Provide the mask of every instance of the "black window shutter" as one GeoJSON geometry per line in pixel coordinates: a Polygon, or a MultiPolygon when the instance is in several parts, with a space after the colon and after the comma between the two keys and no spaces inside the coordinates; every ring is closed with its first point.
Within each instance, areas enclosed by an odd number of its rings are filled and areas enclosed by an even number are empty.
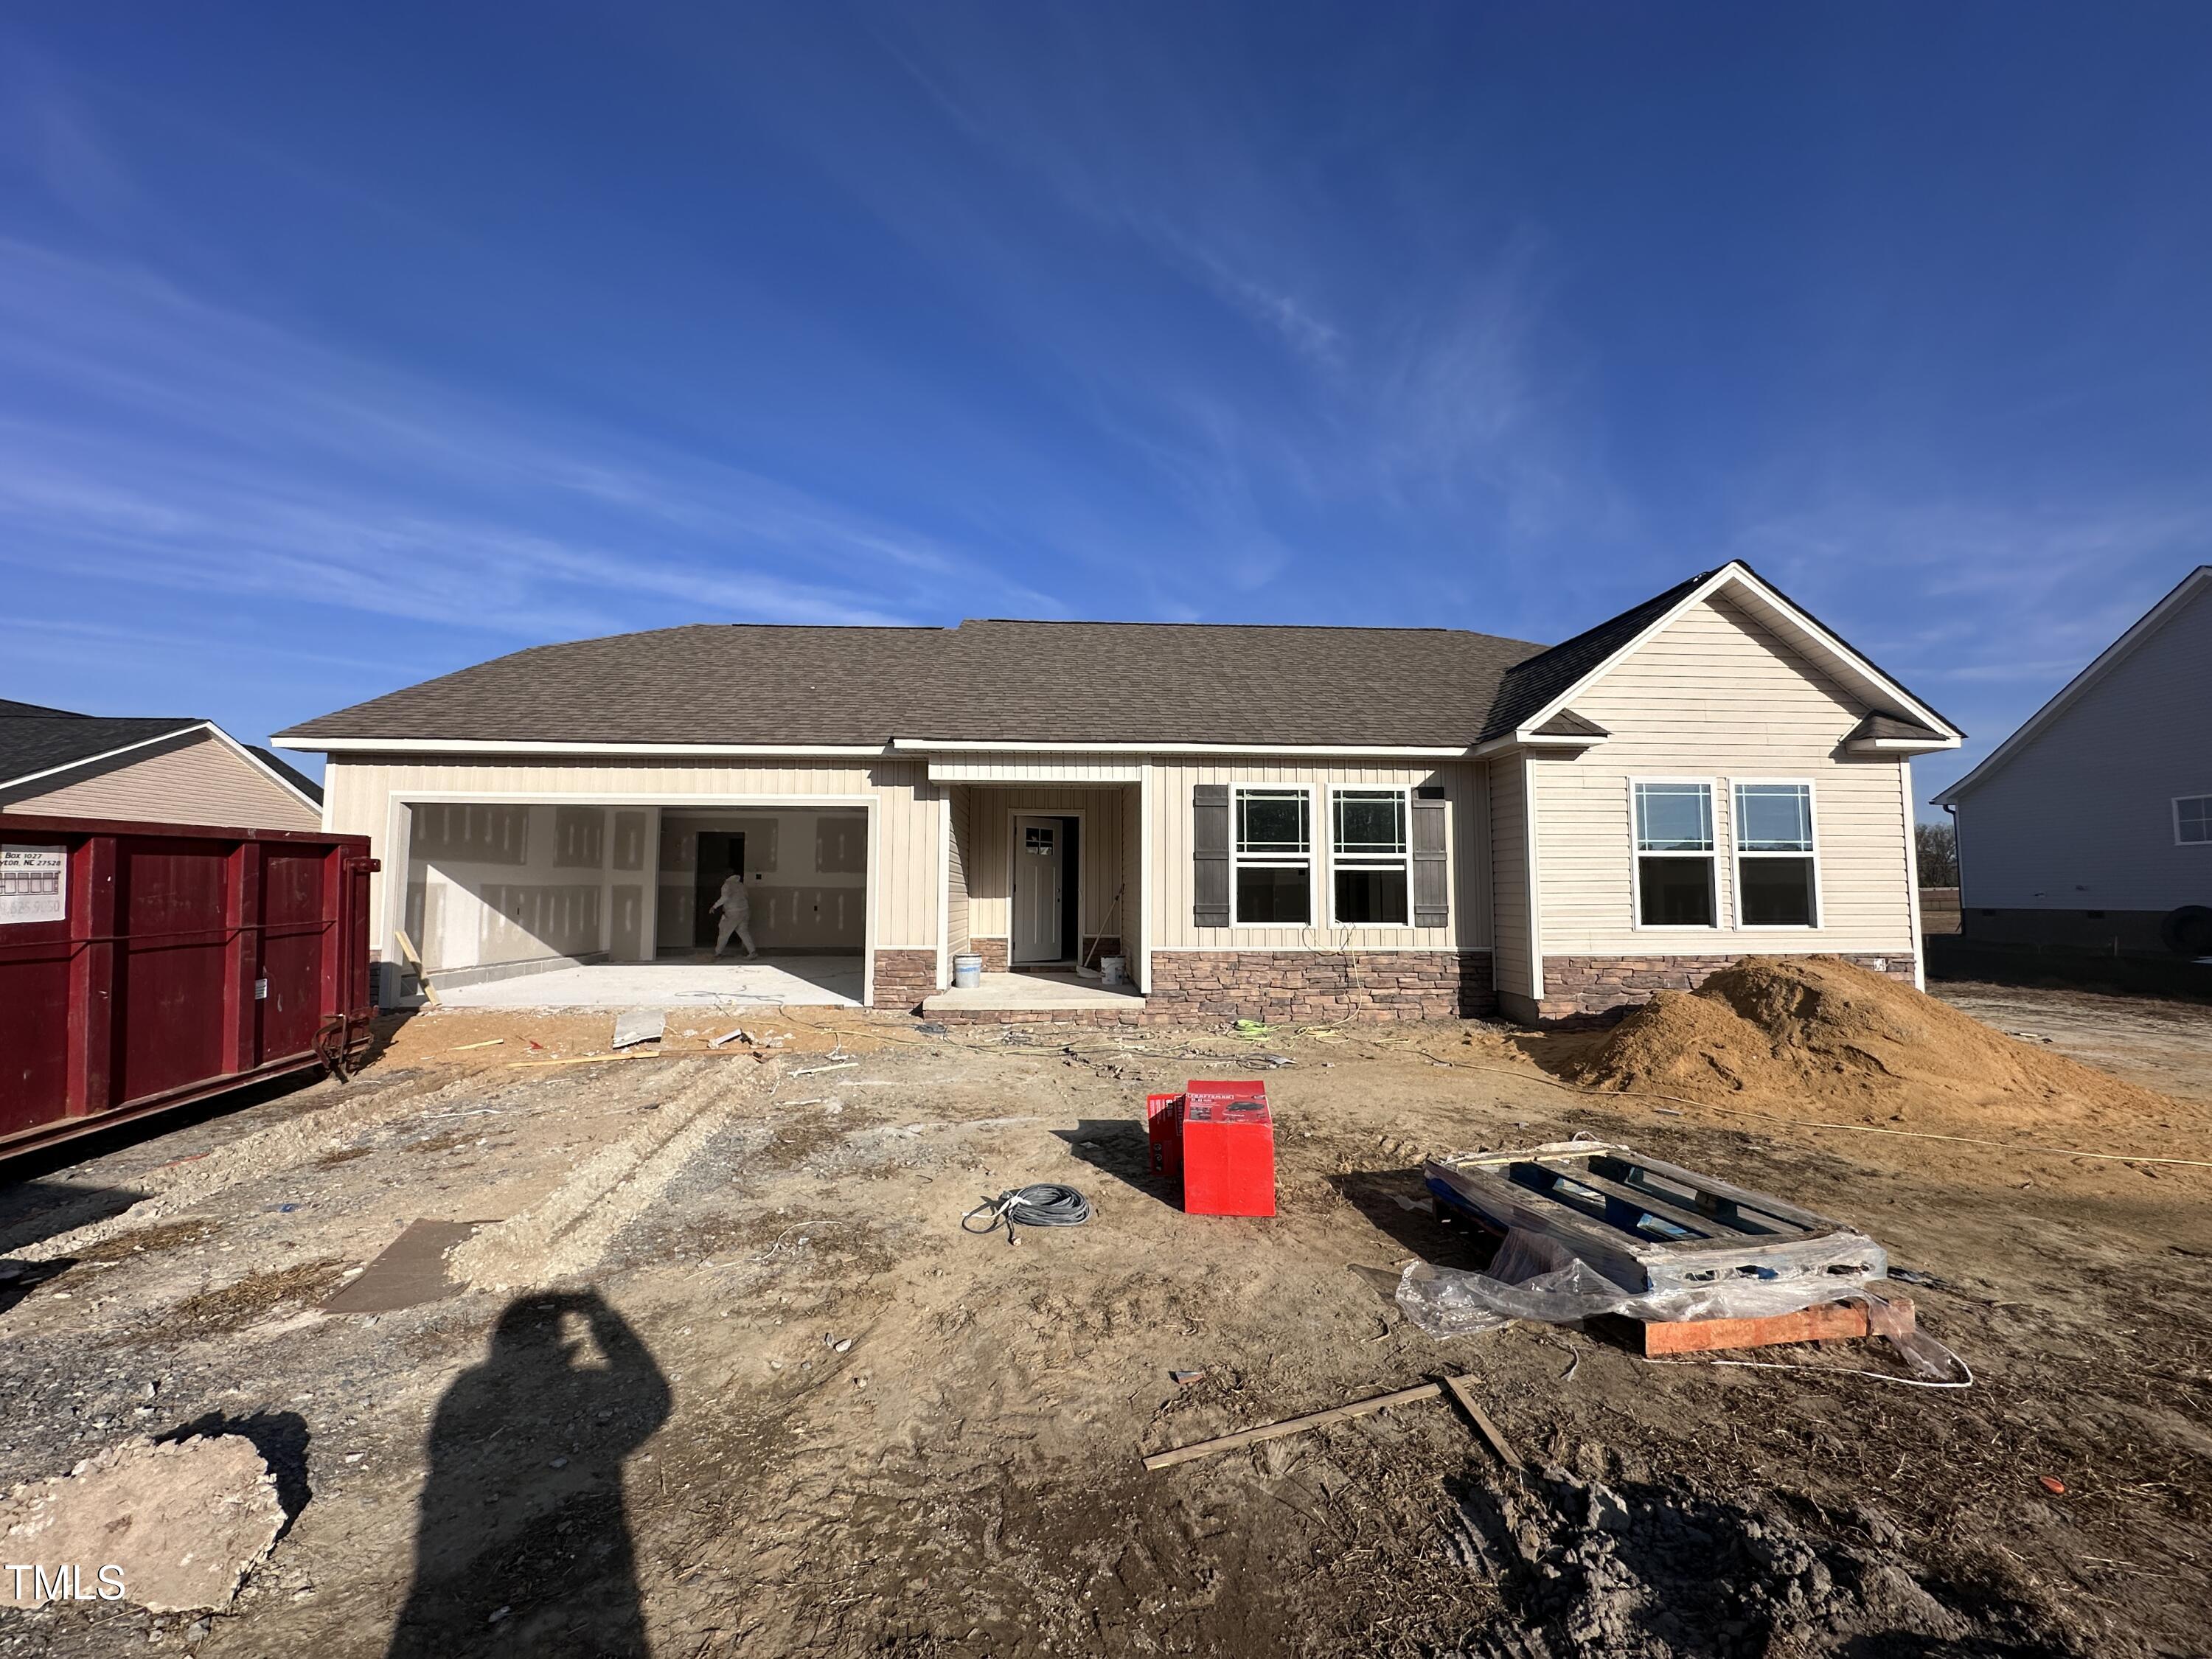
{"type": "Polygon", "coordinates": [[[1230,886],[1230,788],[1224,785],[1197,785],[1193,791],[1194,927],[1228,927],[1231,923],[1230,886]]]}
{"type": "Polygon", "coordinates": [[[1412,820],[1413,921],[1417,927],[1440,928],[1449,926],[1449,913],[1445,801],[1417,798],[1413,804],[1412,820]]]}

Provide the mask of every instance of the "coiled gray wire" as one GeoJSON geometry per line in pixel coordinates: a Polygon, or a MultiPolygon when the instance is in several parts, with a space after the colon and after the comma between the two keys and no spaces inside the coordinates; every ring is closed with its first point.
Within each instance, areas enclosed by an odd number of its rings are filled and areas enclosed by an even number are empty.
{"type": "Polygon", "coordinates": [[[1017,1242],[1014,1225],[1057,1227],[1081,1225],[1089,1220],[1091,1210],[1086,1197],[1077,1188],[1057,1183],[1038,1183],[1004,1191],[994,1200],[988,1200],[965,1214],[961,1220],[962,1231],[980,1236],[993,1233],[1003,1224],[1010,1243],[1017,1242]],[[981,1229],[969,1224],[979,1215],[986,1218],[981,1229]]]}

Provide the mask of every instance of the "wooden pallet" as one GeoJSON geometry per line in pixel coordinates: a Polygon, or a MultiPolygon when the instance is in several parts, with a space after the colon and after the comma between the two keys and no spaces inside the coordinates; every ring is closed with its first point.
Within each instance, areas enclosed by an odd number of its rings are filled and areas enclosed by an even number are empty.
{"type": "Polygon", "coordinates": [[[1860,1282],[1887,1277],[1887,1258],[1881,1246],[1854,1228],[1771,1197],[1604,1142],[1552,1142],[1521,1152],[1451,1155],[1427,1160],[1423,1174],[1437,1199],[1500,1235],[1516,1229],[1549,1238],[1632,1294],[1711,1289],[1734,1279],[1771,1280],[1818,1277],[1860,1282]]]}

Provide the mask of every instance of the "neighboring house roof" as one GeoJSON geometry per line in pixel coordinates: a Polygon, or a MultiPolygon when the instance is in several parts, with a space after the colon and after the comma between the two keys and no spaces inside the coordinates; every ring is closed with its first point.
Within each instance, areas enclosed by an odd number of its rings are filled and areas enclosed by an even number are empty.
{"type": "Polygon", "coordinates": [[[264,746],[249,744],[244,746],[249,753],[297,793],[319,808],[323,803],[322,786],[264,746]]]}
{"type": "Polygon", "coordinates": [[[1508,668],[1543,647],[1532,643],[1453,629],[969,621],[952,629],[702,624],[528,649],[312,720],[277,739],[307,747],[328,738],[532,743],[881,746],[890,740],[1068,744],[1222,744],[1463,748],[1480,724],[1508,668]]]}
{"type": "Polygon", "coordinates": [[[2179,583],[1997,746],[1974,768],[1933,799],[1933,804],[1950,805],[1982,784],[2027,746],[2044,731],[2182,610],[2212,579],[2212,565],[2200,565],[2189,573],[2179,583]]]}
{"type": "Polygon", "coordinates": [[[994,746],[1169,748],[1181,746],[1462,751],[1480,742],[1510,745],[1521,735],[1602,740],[1606,732],[1565,708],[1570,699],[1692,603],[1733,584],[1770,623],[1790,631],[1862,690],[1868,705],[1906,710],[1934,747],[1956,744],[1948,723],[1737,562],[1694,577],[1556,647],[1454,629],[969,620],[955,629],[702,624],[532,647],[309,720],[274,740],[304,749],[447,748],[772,749],[994,746]]]}
{"type": "Polygon", "coordinates": [[[129,751],[201,731],[243,754],[313,806],[321,807],[321,790],[313,781],[265,749],[240,744],[210,720],[185,717],[150,718],[95,716],[12,700],[0,699],[0,787],[10,787],[112,758],[126,762],[129,751]]]}
{"type": "Polygon", "coordinates": [[[190,731],[207,722],[191,719],[150,719],[92,717],[21,703],[0,703],[0,784],[11,783],[190,731]]]}

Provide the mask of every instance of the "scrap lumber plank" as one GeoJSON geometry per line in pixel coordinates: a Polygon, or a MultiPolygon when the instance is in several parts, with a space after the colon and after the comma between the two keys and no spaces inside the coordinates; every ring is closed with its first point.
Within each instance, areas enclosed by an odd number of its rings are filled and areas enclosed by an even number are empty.
{"type": "Polygon", "coordinates": [[[1443,1392],[1443,1384],[1429,1382],[1355,1402],[1189,1444],[1144,1457],[1146,1469],[1153,1470],[1206,1457],[1241,1446],[1281,1437],[1385,1409],[1393,1406],[1437,1397],[1443,1392]]]}
{"type": "Polygon", "coordinates": [[[1469,1377],[1455,1376],[1445,1378],[1446,1386],[1494,1453],[1507,1468],[1516,1470],[1522,1468],[1521,1459],[1474,1396],[1469,1377]]]}
{"type": "MultiPolygon", "coordinates": [[[[1748,1348],[1798,1342],[1863,1339],[1873,1334],[1869,1310],[1864,1302],[1855,1300],[1814,1305],[1795,1313],[1755,1318],[1648,1322],[1608,1317],[1605,1327],[1626,1339],[1632,1351],[1647,1357],[1748,1348]]],[[[1910,1331],[1913,1320],[1912,1303],[1902,1297],[1890,1298],[1898,1309],[1904,1330],[1910,1331]]]]}
{"type": "Polygon", "coordinates": [[[441,1001],[417,951],[407,933],[404,929],[395,930],[394,938],[404,957],[415,970],[418,982],[430,1007],[436,1008],[441,1005],[441,1001]]]}

